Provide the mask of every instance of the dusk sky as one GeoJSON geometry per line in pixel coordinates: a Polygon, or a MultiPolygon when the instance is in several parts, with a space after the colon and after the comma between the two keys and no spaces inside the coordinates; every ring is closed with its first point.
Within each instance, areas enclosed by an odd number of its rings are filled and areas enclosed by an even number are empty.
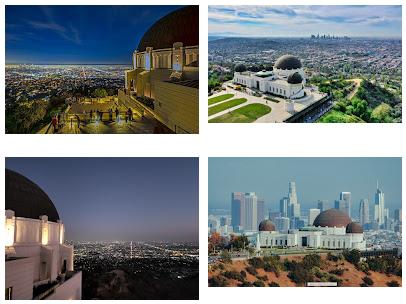
{"type": "Polygon", "coordinates": [[[6,158],[6,168],[13,170],[29,178],[43,189],[53,201],[61,219],[65,225],[67,239],[80,240],[123,240],[146,241],[198,241],[199,179],[198,169],[199,165],[198,158],[6,158]]]}
{"type": "Polygon", "coordinates": [[[298,6],[209,6],[209,35],[213,36],[248,37],[308,37],[313,34],[347,35],[353,37],[382,37],[401,38],[402,18],[402,9],[401,5],[393,6],[376,6],[368,5],[348,6],[344,5],[334,6],[308,6],[304,5],[298,6]]]}
{"type": "Polygon", "coordinates": [[[265,199],[267,208],[277,211],[279,207],[279,200],[288,194],[288,181],[295,181],[299,203],[303,204],[302,209],[317,208],[317,200],[322,199],[329,200],[332,208],[335,200],[339,199],[340,192],[347,191],[352,192],[352,214],[358,215],[359,202],[363,198],[369,198],[371,213],[373,205],[377,179],[379,179],[380,187],[385,194],[385,206],[389,208],[392,216],[393,210],[402,206],[401,158],[209,158],[209,209],[221,208],[226,209],[231,209],[231,192],[256,192],[259,197],[265,199]]]}
{"type": "Polygon", "coordinates": [[[131,64],[132,53],[137,47],[140,40],[145,32],[158,20],[169,13],[182,6],[95,6],[91,5],[81,6],[14,6],[6,5],[6,63],[85,63],[89,64],[96,63],[120,63],[131,64]]]}

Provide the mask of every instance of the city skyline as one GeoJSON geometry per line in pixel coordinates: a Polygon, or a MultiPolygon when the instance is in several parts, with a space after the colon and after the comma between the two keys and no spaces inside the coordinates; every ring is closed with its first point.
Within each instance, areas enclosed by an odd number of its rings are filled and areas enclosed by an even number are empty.
{"type": "Polygon", "coordinates": [[[13,170],[29,178],[47,193],[57,209],[60,217],[66,227],[66,239],[88,241],[126,240],[131,241],[198,242],[198,158],[6,158],[6,168],[13,170]]]}
{"type": "Polygon", "coordinates": [[[6,64],[17,63],[46,64],[131,64],[131,56],[145,32],[159,19],[182,6],[141,6],[137,5],[127,6],[44,6],[19,6],[7,5],[5,14],[6,58],[6,64]]]}
{"type": "Polygon", "coordinates": [[[257,196],[265,200],[266,207],[273,211],[279,211],[279,201],[288,194],[288,181],[295,181],[298,200],[302,210],[317,208],[317,200],[328,200],[331,208],[333,208],[335,200],[339,200],[340,192],[351,192],[351,213],[358,217],[360,200],[366,198],[370,203],[370,213],[373,214],[374,195],[376,191],[376,179],[379,179],[380,187],[385,194],[385,203],[392,215],[394,209],[401,209],[401,158],[396,158],[209,158],[209,209],[230,209],[230,194],[235,191],[246,192],[256,192],[257,196]],[[346,181],[341,177],[334,177],[334,172],[328,172],[322,169],[331,167],[345,172],[346,181]],[[312,175],[312,180],[306,178],[311,169],[317,173],[312,175]],[[371,173],[375,169],[375,174],[371,173]]]}
{"type": "Polygon", "coordinates": [[[401,38],[401,6],[360,6],[349,5],[329,6],[316,5],[308,6],[209,6],[209,36],[240,37],[308,37],[313,34],[322,34],[340,36],[363,37],[401,38]]]}

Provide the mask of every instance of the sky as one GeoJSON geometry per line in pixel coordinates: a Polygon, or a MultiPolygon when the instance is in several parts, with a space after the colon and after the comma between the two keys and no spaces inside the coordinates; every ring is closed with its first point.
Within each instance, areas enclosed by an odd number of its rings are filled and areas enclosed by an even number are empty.
{"type": "Polygon", "coordinates": [[[371,213],[374,200],[377,179],[379,179],[379,186],[385,194],[385,205],[390,208],[390,213],[393,217],[393,210],[401,207],[402,203],[401,158],[209,158],[209,212],[213,209],[231,209],[231,192],[256,192],[258,197],[264,198],[267,208],[275,211],[279,210],[279,200],[288,194],[288,181],[295,181],[298,199],[302,209],[317,208],[317,199],[328,200],[333,208],[334,201],[339,199],[340,192],[352,192],[352,204],[351,213],[358,216],[359,201],[363,198],[369,199],[371,213]]]}
{"type": "Polygon", "coordinates": [[[6,168],[13,170],[25,176],[34,182],[45,191],[53,202],[65,227],[67,240],[82,240],[86,241],[109,240],[158,241],[198,241],[199,180],[198,163],[198,158],[6,158],[6,168]]]}
{"type": "Polygon", "coordinates": [[[208,16],[209,20],[209,36],[252,37],[308,37],[312,34],[326,34],[342,36],[346,35],[352,37],[370,37],[401,38],[402,9],[400,5],[396,6],[375,6],[369,5],[347,6],[343,5],[335,6],[303,6],[209,6],[208,16]]]}
{"type": "Polygon", "coordinates": [[[96,6],[89,5],[77,6],[52,6],[6,5],[6,18],[6,63],[58,63],[62,64],[71,63],[89,64],[100,63],[108,63],[131,64],[132,55],[144,33],[158,20],[169,13],[181,7],[181,6],[96,6]]]}

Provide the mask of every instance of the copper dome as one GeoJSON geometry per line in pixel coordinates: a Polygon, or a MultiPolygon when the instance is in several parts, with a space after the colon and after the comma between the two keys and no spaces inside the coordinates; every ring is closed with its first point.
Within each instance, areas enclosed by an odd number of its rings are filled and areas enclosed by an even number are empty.
{"type": "Polygon", "coordinates": [[[53,203],[46,193],[37,185],[33,182],[19,173],[6,169],[5,178],[5,209],[14,211],[16,217],[30,218],[39,220],[40,216],[44,215],[48,216],[48,221],[57,222],[59,219],[59,215],[53,203]]]}
{"type": "Polygon", "coordinates": [[[292,70],[302,68],[302,64],[300,60],[296,57],[291,55],[284,55],[280,57],[279,57],[276,62],[274,66],[275,69],[290,70],[292,70]]]}
{"type": "Polygon", "coordinates": [[[261,231],[275,231],[276,229],[274,223],[268,219],[260,222],[258,230],[261,231]]]}
{"type": "Polygon", "coordinates": [[[361,225],[360,224],[355,222],[352,222],[348,224],[346,228],[346,233],[363,233],[363,229],[361,225]]]}
{"type": "Polygon", "coordinates": [[[168,48],[172,48],[175,42],[182,42],[184,46],[195,46],[199,45],[199,7],[195,5],[193,6],[187,6],[179,9],[161,18],[149,28],[140,41],[137,50],[141,52],[145,51],[147,47],[152,47],[154,50],[168,48]]]}
{"type": "Polygon", "coordinates": [[[350,222],[351,224],[351,220],[347,214],[337,209],[329,209],[327,210],[322,212],[316,217],[314,221],[313,226],[319,227],[346,227],[350,222]]]}

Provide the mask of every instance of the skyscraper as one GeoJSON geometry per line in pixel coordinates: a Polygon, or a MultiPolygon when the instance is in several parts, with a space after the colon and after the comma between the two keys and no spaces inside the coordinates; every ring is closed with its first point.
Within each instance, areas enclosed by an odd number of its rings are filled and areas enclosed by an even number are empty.
{"type": "Polygon", "coordinates": [[[340,200],[344,201],[344,210],[349,217],[351,218],[351,192],[341,192],[340,195],[340,200]]]}
{"type": "Polygon", "coordinates": [[[293,181],[289,182],[289,191],[288,195],[289,203],[292,204],[296,204],[298,203],[297,200],[296,186],[295,182],[291,182],[293,181]]]}
{"type": "Polygon", "coordinates": [[[288,217],[291,218],[300,217],[300,204],[298,203],[296,190],[296,186],[295,182],[290,181],[289,183],[288,202],[288,217]]]}
{"type": "Polygon", "coordinates": [[[379,228],[383,228],[382,227],[385,223],[385,205],[384,194],[380,188],[379,187],[379,183],[377,180],[377,187],[375,195],[374,215],[374,220],[378,225],[379,228]]]}
{"type": "Polygon", "coordinates": [[[402,209],[395,209],[394,214],[394,220],[397,222],[402,222],[402,209]]]}
{"type": "Polygon", "coordinates": [[[290,225],[290,219],[286,217],[277,217],[274,219],[275,227],[276,225],[276,230],[283,233],[287,233],[289,229],[290,225]]]}
{"type": "Polygon", "coordinates": [[[334,209],[340,210],[341,211],[345,213],[346,213],[346,202],[343,200],[336,200],[334,204],[334,209]]]}
{"type": "Polygon", "coordinates": [[[315,219],[320,213],[320,209],[310,209],[309,212],[308,224],[309,226],[313,225],[313,223],[315,219]]]}
{"type": "Polygon", "coordinates": [[[244,229],[247,230],[257,230],[258,228],[257,222],[258,215],[257,210],[257,204],[258,202],[256,194],[253,192],[248,192],[250,193],[245,193],[244,198],[244,206],[245,204],[244,213],[244,229]]]}
{"type": "Polygon", "coordinates": [[[370,223],[369,208],[369,203],[368,199],[361,199],[359,207],[359,218],[361,226],[363,226],[366,224],[370,223]]]}
{"type": "Polygon", "coordinates": [[[327,200],[318,200],[317,204],[317,208],[321,210],[319,211],[322,212],[326,210],[330,209],[329,201],[327,200]]]}
{"type": "Polygon", "coordinates": [[[258,199],[257,202],[257,227],[258,227],[260,222],[265,219],[265,201],[262,199],[258,199]]]}
{"type": "Polygon", "coordinates": [[[244,217],[245,219],[244,212],[244,193],[240,192],[233,192],[231,196],[231,211],[232,215],[231,224],[233,227],[234,231],[238,231],[240,227],[244,227],[244,217]]]}
{"type": "Polygon", "coordinates": [[[288,197],[283,197],[280,201],[279,210],[282,217],[288,217],[288,199],[289,201],[288,197]]]}

